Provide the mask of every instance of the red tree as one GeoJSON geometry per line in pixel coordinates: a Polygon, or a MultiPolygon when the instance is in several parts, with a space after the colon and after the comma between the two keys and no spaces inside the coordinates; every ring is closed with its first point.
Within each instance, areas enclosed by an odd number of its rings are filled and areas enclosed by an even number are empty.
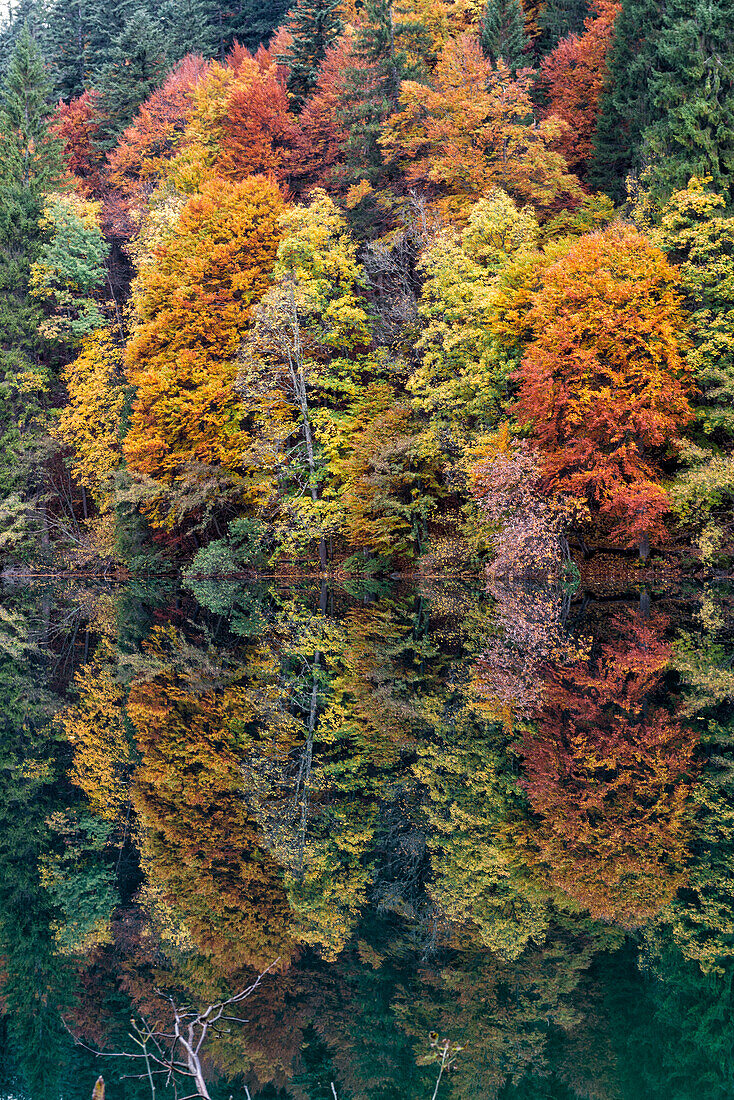
{"type": "Polygon", "coordinates": [[[67,165],[74,178],[77,189],[90,196],[99,197],[102,191],[102,172],[103,158],[96,141],[102,121],[98,106],[98,95],[92,91],[85,91],[80,97],[73,99],[67,104],[60,102],[50,122],[50,130],[63,142],[63,154],[67,165]]]}
{"type": "Polygon", "coordinates": [[[588,514],[596,528],[623,545],[640,547],[640,556],[646,559],[650,544],[665,538],[663,518],[669,506],[660,482],[660,463],[667,449],[675,444],[677,430],[690,419],[685,369],[681,351],[685,323],[673,270],[661,252],[633,227],[613,226],[603,232],[585,236],[545,272],[543,284],[534,297],[529,319],[534,334],[518,372],[520,388],[515,412],[529,427],[540,450],[544,489],[575,502],[581,515],[588,514]]]}
{"type": "Polygon", "coordinates": [[[569,124],[558,140],[557,147],[563,154],[571,170],[582,174],[592,151],[592,141],[596,126],[600,96],[604,85],[607,69],[607,58],[613,41],[615,20],[621,8],[620,0],[593,0],[591,14],[586,18],[583,34],[573,34],[562,40],[542,62],[540,72],[548,100],[546,115],[559,117],[569,124]]]}
{"type": "Polygon", "coordinates": [[[151,191],[169,160],[175,153],[192,109],[191,94],[208,68],[201,56],[189,55],[180,62],[163,83],[142,105],[132,125],[125,130],[118,145],[109,156],[110,182],[128,198],[140,201],[151,191]]]}

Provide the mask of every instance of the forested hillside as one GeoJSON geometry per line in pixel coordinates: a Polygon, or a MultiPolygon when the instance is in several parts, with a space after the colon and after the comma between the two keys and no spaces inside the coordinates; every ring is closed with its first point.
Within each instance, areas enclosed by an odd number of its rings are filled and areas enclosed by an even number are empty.
{"type": "Polygon", "coordinates": [[[734,540],[734,128],[734,3],[591,0],[370,0],[243,0],[226,10],[215,0],[20,0],[1,32],[0,150],[0,552],[4,568],[188,569],[191,576],[267,568],[389,570],[478,564],[492,549],[508,562],[554,562],[599,548],[640,556],[679,549],[708,566],[726,565],[734,540]]]}

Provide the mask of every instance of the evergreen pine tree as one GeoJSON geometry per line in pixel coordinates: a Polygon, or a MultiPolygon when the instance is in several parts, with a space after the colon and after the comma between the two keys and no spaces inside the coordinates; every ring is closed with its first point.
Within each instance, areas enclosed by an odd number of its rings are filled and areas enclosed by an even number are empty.
{"type": "Polygon", "coordinates": [[[52,0],[47,12],[42,37],[42,50],[47,63],[55,94],[67,100],[83,95],[89,75],[95,64],[95,58],[91,50],[91,41],[95,20],[95,5],[89,0],[52,0]]]}
{"type": "Polygon", "coordinates": [[[221,37],[221,57],[231,46],[235,39],[253,53],[257,51],[259,45],[268,43],[273,33],[284,19],[290,5],[290,0],[236,0],[233,4],[219,10],[218,27],[221,37]]]}
{"type": "Polygon", "coordinates": [[[615,45],[611,55],[608,86],[602,100],[595,144],[595,160],[589,182],[618,200],[624,197],[625,178],[630,171],[643,172],[656,198],[666,198],[675,190],[685,186],[691,175],[711,176],[716,189],[728,196],[734,167],[734,48],[731,37],[734,0],[671,0],[625,0],[615,27],[615,45]]]}
{"type": "Polygon", "coordinates": [[[319,69],[328,49],[341,35],[343,27],[339,12],[341,0],[298,0],[289,15],[287,27],[292,36],[292,43],[282,61],[289,66],[288,90],[293,96],[299,106],[315,86],[319,69]]]}
{"type": "Polygon", "coordinates": [[[101,95],[100,110],[105,120],[102,129],[101,144],[105,147],[113,146],[122,132],[130,123],[139,107],[162,81],[168,69],[161,27],[141,8],[131,14],[122,30],[110,47],[110,58],[100,78],[99,89],[101,95]]]}
{"type": "Polygon", "coordinates": [[[656,60],[649,82],[652,122],[642,135],[642,159],[649,165],[646,180],[656,199],[667,199],[672,192],[685,187],[692,176],[710,177],[712,186],[730,203],[734,197],[734,66],[734,0],[669,0],[664,9],[661,33],[657,43],[656,60]]]}
{"type": "Polygon", "coordinates": [[[540,34],[535,43],[536,50],[541,57],[553,50],[560,41],[569,35],[579,33],[583,30],[584,21],[590,10],[588,0],[547,0],[538,15],[537,21],[540,34]]]}
{"type": "Polygon", "coordinates": [[[481,42],[483,53],[495,67],[501,58],[514,75],[523,62],[523,57],[527,47],[523,10],[520,0],[488,0],[482,25],[481,42]]]}
{"type": "Polygon", "coordinates": [[[43,315],[38,304],[29,294],[30,267],[40,248],[39,222],[45,193],[57,186],[62,176],[60,144],[50,135],[46,124],[48,87],[38,46],[26,26],[20,33],[3,88],[0,112],[0,394],[0,497],[3,501],[2,536],[6,536],[8,527],[24,527],[25,502],[42,489],[38,442],[43,430],[43,408],[49,361],[38,330],[43,315]]]}
{"type": "Polygon", "coordinates": [[[44,14],[41,0],[8,0],[3,15],[2,25],[0,27],[0,80],[5,80],[19,37],[26,27],[36,38],[44,22],[44,14]]]}
{"type": "Polygon", "coordinates": [[[160,10],[161,23],[165,30],[165,48],[169,62],[174,63],[180,60],[188,54],[199,54],[208,59],[222,54],[220,23],[221,7],[212,0],[164,0],[160,10]]]}

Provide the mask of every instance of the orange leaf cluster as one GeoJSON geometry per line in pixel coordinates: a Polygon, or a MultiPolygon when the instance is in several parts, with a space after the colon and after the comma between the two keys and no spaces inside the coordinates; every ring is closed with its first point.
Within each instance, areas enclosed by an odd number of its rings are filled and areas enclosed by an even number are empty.
{"type": "MultiPolygon", "coordinates": [[[[134,294],[139,321],[126,350],[126,368],[137,391],[124,451],[131,470],[171,487],[191,461],[236,471],[242,467],[247,440],[240,421],[244,413],[233,390],[237,368],[235,358],[253,306],[268,285],[278,243],[278,220],[283,203],[276,185],[262,177],[251,177],[243,182],[224,185],[220,179],[209,182],[187,203],[169,241],[155,251],[153,262],[142,267],[134,294]]],[[[155,522],[170,524],[158,510],[155,522]]]]}
{"type": "Polygon", "coordinates": [[[556,144],[572,170],[582,172],[592,154],[592,142],[598,116],[600,96],[604,87],[607,71],[607,60],[614,36],[614,25],[621,8],[620,0],[594,0],[592,13],[587,17],[582,34],[573,34],[562,40],[541,64],[540,75],[548,97],[547,115],[560,117],[568,124],[556,144]]]}
{"type": "Polygon", "coordinates": [[[539,122],[535,121],[530,93],[533,78],[531,70],[521,70],[514,79],[502,61],[495,70],[483,56],[477,38],[465,35],[448,42],[439,59],[433,86],[408,81],[402,82],[401,111],[390,119],[379,144],[399,161],[408,181],[432,185],[456,198],[458,207],[479,198],[493,188],[502,188],[518,201],[547,208],[580,195],[578,180],[568,173],[564,159],[552,148],[564,131],[565,124],[553,116],[539,122]]]}
{"type": "Polygon", "coordinates": [[[541,465],[545,489],[573,499],[590,509],[611,538],[630,545],[664,538],[662,519],[669,506],[660,483],[660,461],[691,414],[687,396],[687,374],[680,349],[686,326],[673,270],[661,252],[633,227],[615,226],[603,232],[583,237],[547,271],[528,317],[535,335],[528,347],[518,373],[520,387],[516,410],[520,420],[529,425],[542,454],[541,465]]]}

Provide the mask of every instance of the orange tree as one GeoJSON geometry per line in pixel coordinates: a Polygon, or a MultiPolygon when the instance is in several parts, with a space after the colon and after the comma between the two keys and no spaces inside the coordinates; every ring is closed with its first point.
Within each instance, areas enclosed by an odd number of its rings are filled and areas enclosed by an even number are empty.
{"type": "Polygon", "coordinates": [[[137,321],[125,355],[129,380],[137,388],[124,449],[129,467],[148,493],[145,508],[155,526],[170,530],[186,517],[201,515],[211,500],[229,490],[244,502],[258,499],[266,469],[249,454],[250,439],[244,422],[248,411],[235,396],[236,355],[253,306],[267,287],[278,244],[278,219],[283,203],[276,185],[263,177],[252,177],[240,183],[207,182],[188,202],[166,241],[143,262],[133,292],[137,321]]]}
{"type": "Polygon", "coordinates": [[[617,226],[583,237],[547,270],[528,316],[533,335],[518,371],[520,386],[516,411],[541,449],[544,489],[576,501],[599,529],[614,541],[630,546],[639,545],[641,558],[647,558],[650,544],[663,539],[668,499],[659,482],[665,450],[675,446],[676,431],[690,419],[686,371],[681,352],[685,322],[673,270],[661,252],[633,227],[617,226]]]}
{"type": "Polygon", "coordinates": [[[400,111],[389,120],[379,144],[400,163],[408,181],[436,187],[445,197],[442,204],[462,214],[470,204],[494,188],[503,188],[517,201],[548,209],[581,195],[577,178],[569,174],[563,157],[551,147],[564,131],[565,123],[552,116],[538,122],[534,117],[531,98],[532,72],[526,69],[513,78],[502,60],[495,70],[483,56],[477,40],[467,34],[448,42],[438,62],[433,86],[412,81],[401,83],[400,111]]]}
{"type": "Polygon", "coordinates": [[[586,17],[583,33],[570,35],[562,40],[542,62],[540,75],[547,94],[548,114],[562,118],[568,125],[559,142],[559,148],[573,171],[583,171],[591,157],[601,94],[603,90],[607,71],[607,58],[614,39],[614,23],[622,7],[618,0],[594,0],[591,13],[586,17]]]}

